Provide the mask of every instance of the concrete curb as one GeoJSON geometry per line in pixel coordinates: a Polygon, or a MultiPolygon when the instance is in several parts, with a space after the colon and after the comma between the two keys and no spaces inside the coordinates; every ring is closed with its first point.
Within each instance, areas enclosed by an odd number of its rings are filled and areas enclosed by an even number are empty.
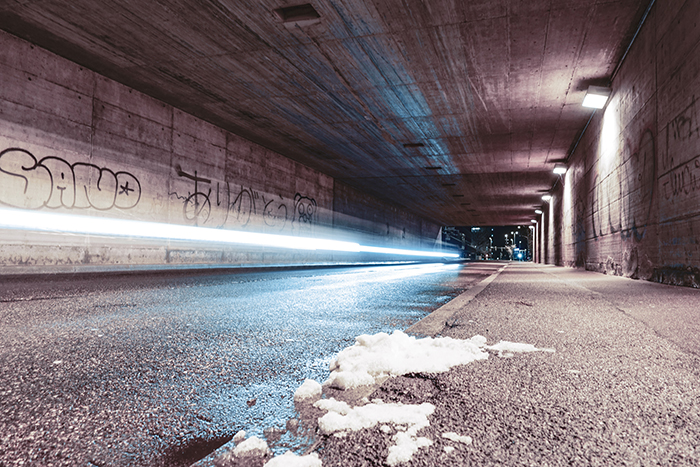
{"type": "Polygon", "coordinates": [[[405,333],[419,337],[433,337],[438,335],[447,327],[451,318],[487,287],[490,283],[494,281],[497,277],[508,265],[504,265],[488,277],[466,291],[405,330],[405,333]]]}

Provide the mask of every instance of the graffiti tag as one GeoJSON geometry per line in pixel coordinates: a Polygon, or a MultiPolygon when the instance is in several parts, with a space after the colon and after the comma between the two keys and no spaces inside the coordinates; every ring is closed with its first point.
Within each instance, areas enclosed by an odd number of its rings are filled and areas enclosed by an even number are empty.
{"type": "Polygon", "coordinates": [[[141,197],[141,186],[137,178],[129,172],[113,170],[88,163],[77,162],[72,164],[62,158],[51,156],[38,159],[29,151],[18,148],[9,148],[0,152],[0,204],[27,209],[53,208],[109,210],[113,208],[126,209],[134,208],[139,202],[141,197]]]}
{"type": "Polygon", "coordinates": [[[597,174],[594,179],[590,205],[591,209],[592,232],[594,237],[602,237],[609,234],[620,232],[623,238],[633,238],[638,241],[642,240],[645,234],[650,215],[654,197],[654,190],[656,175],[656,158],[655,141],[651,130],[645,130],[636,145],[627,142],[622,150],[630,151],[630,155],[617,167],[608,174],[597,174]],[[614,207],[619,199],[619,210],[614,207]]]}
{"type": "Polygon", "coordinates": [[[291,210],[282,196],[275,198],[242,185],[237,189],[232,189],[230,182],[221,183],[217,182],[214,190],[212,180],[199,176],[195,170],[192,174],[183,171],[179,165],[174,168],[178,176],[192,181],[194,186],[192,191],[188,191],[186,195],[181,195],[176,192],[170,192],[168,196],[174,196],[183,201],[183,216],[188,223],[196,225],[211,225],[221,228],[228,225],[234,225],[238,227],[247,227],[254,217],[258,216],[266,226],[282,231],[288,223],[296,223],[300,226],[313,224],[317,206],[315,199],[297,193],[294,198],[294,204],[291,210]],[[213,188],[216,195],[216,202],[212,204],[213,188]],[[201,188],[202,184],[211,186],[201,188]]]}
{"type": "Polygon", "coordinates": [[[679,167],[673,169],[662,176],[660,182],[664,196],[664,199],[673,203],[674,199],[680,196],[687,196],[697,191],[700,192],[700,154],[693,159],[679,167]]]}

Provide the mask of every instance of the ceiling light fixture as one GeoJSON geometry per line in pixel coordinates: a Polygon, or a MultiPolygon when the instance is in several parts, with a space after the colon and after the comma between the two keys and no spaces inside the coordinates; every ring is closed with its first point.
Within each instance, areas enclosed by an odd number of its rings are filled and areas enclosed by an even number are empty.
{"type": "Polygon", "coordinates": [[[290,28],[297,27],[295,26],[303,27],[315,24],[321,22],[320,15],[312,5],[307,3],[305,4],[281,8],[273,10],[282,21],[285,27],[290,28]]]}
{"type": "Polygon", "coordinates": [[[543,211],[539,209],[538,209],[534,211],[536,212],[535,213],[539,215],[543,213],[543,211]]]}
{"type": "Polygon", "coordinates": [[[567,166],[566,165],[561,163],[556,163],[552,173],[559,175],[563,175],[566,174],[567,170],[567,166]]]}
{"type": "Polygon", "coordinates": [[[532,221],[531,219],[531,222],[536,224],[537,222],[537,221],[533,219],[532,221]]]}
{"type": "Polygon", "coordinates": [[[611,88],[598,86],[589,86],[581,106],[597,109],[602,109],[607,102],[611,94],[611,88]]]}
{"type": "Polygon", "coordinates": [[[549,202],[552,198],[553,197],[549,194],[545,194],[543,195],[542,196],[542,200],[546,201],[544,202],[549,202]]]}

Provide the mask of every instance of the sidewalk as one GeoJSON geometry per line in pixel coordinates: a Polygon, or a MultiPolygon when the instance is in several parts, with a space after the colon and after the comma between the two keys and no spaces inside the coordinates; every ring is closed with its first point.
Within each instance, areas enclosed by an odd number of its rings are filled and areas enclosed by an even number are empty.
{"type": "MultiPolygon", "coordinates": [[[[608,276],[590,272],[524,263],[511,263],[472,299],[457,298],[438,321],[445,324],[429,334],[466,340],[480,333],[493,345],[502,340],[550,348],[556,351],[511,354],[490,352],[488,359],[457,367],[446,373],[428,374],[419,373],[391,378],[371,395],[370,399],[409,404],[432,403],[435,407],[428,426],[419,434],[433,443],[417,450],[408,466],[473,465],[700,465],[700,291],[608,276]],[[448,431],[472,438],[472,442],[455,442],[442,436],[448,431]]],[[[343,437],[327,436],[317,451],[325,467],[384,465],[391,436],[378,426],[348,433],[343,437]]]]}

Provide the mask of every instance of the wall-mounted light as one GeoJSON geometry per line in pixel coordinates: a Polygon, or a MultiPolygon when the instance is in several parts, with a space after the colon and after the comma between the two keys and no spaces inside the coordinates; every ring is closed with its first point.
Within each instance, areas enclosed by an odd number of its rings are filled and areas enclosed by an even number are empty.
{"type": "Polygon", "coordinates": [[[583,101],[582,106],[590,108],[601,109],[604,107],[611,93],[611,89],[607,87],[595,86],[589,86],[583,101]]]}
{"type": "Polygon", "coordinates": [[[554,168],[553,171],[554,174],[561,175],[566,174],[567,170],[567,166],[565,164],[561,163],[557,163],[554,168]]]}
{"type": "Polygon", "coordinates": [[[534,211],[536,212],[535,213],[539,215],[540,215],[544,212],[542,210],[538,209],[534,211]]]}
{"type": "Polygon", "coordinates": [[[549,194],[546,194],[542,195],[542,200],[546,202],[549,202],[552,198],[553,197],[549,194]]]}

